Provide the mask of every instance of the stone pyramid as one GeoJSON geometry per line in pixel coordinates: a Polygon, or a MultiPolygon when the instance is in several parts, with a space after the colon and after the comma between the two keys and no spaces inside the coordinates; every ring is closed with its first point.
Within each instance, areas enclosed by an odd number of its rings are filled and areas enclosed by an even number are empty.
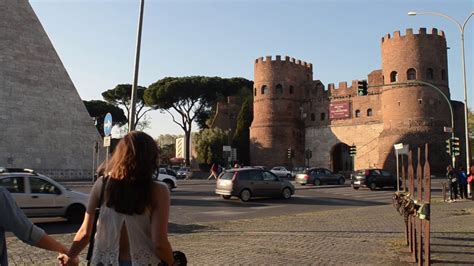
{"type": "Polygon", "coordinates": [[[0,0],[0,167],[15,167],[30,168],[54,178],[90,178],[93,170],[93,149],[95,141],[100,141],[100,137],[78,93],[58,55],[31,6],[27,0],[0,0]]]}

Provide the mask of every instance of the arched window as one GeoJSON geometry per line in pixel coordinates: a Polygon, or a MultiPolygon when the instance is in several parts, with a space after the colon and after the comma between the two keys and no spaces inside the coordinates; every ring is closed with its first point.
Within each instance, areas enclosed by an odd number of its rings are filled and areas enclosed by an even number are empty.
{"type": "Polygon", "coordinates": [[[442,80],[446,80],[446,71],[443,69],[442,68],[441,74],[441,78],[442,80]]]}
{"type": "Polygon", "coordinates": [[[367,110],[367,116],[369,117],[373,115],[372,113],[372,109],[370,108],[368,109],[367,110]]]}
{"type": "Polygon", "coordinates": [[[355,117],[360,117],[360,110],[356,110],[355,113],[355,117]]]}
{"type": "Polygon", "coordinates": [[[277,84],[276,87],[276,93],[278,94],[282,94],[283,92],[283,88],[281,84],[277,84]]]}
{"type": "Polygon", "coordinates": [[[326,114],[325,113],[321,113],[320,116],[320,120],[323,121],[325,120],[326,116],[326,114]]]}
{"type": "Polygon", "coordinates": [[[426,78],[430,80],[433,80],[434,78],[434,72],[432,68],[428,68],[426,74],[426,78]]]}
{"type": "Polygon", "coordinates": [[[382,84],[385,84],[384,77],[383,75],[382,78],[382,84]]]}
{"type": "Polygon", "coordinates": [[[257,94],[257,88],[254,88],[254,96],[258,95],[257,94]]]}
{"type": "Polygon", "coordinates": [[[407,80],[416,80],[416,70],[412,68],[411,68],[407,70],[407,80]]]}
{"type": "Polygon", "coordinates": [[[398,78],[398,75],[396,71],[392,71],[390,75],[390,82],[397,82],[398,78]]]}
{"type": "Polygon", "coordinates": [[[294,87],[293,86],[289,86],[289,93],[292,94],[293,94],[294,90],[294,87]]]}
{"type": "Polygon", "coordinates": [[[311,113],[311,121],[315,121],[315,114],[313,113],[311,113]]]}
{"type": "Polygon", "coordinates": [[[261,88],[261,94],[266,94],[268,91],[268,87],[265,85],[264,84],[261,88]]]}

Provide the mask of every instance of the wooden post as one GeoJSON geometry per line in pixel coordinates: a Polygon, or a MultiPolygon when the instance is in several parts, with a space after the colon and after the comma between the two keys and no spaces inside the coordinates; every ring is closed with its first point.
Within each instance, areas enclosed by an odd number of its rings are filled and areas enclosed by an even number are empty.
{"type": "MultiPolygon", "coordinates": [[[[412,255],[412,259],[416,262],[416,240],[415,233],[416,235],[415,226],[415,220],[413,216],[409,216],[409,232],[410,250],[412,255]]],[[[409,188],[409,192],[414,198],[414,179],[413,158],[413,152],[409,150],[408,159],[408,177],[409,183],[408,190],[409,188]]]]}
{"type": "Polygon", "coordinates": [[[425,194],[424,201],[430,205],[429,219],[423,220],[424,228],[423,230],[424,234],[424,265],[428,266],[431,265],[430,256],[430,230],[431,208],[431,177],[429,159],[429,148],[428,144],[425,144],[425,161],[424,168],[425,194]]]}
{"type": "MultiPolygon", "coordinates": [[[[417,159],[417,167],[416,171],[417,183],[417,197],[416,197],[419,204],[421,204],[423,197],[422,184],[424,183],[422,182],[423,176],[421,162],[421,149],[419,146],[418,150],[417,159]]],[[[418,265],[422,266],[422,254],[423,250],[422,231],[422,220],[417,218],[416,217],[417,235],[417,259],[418,265]]]]}

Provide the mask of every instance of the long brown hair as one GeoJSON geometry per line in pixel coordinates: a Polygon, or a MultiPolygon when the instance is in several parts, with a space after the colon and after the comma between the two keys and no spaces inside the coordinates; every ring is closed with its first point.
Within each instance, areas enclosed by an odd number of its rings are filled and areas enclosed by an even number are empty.
{"type": "Polygon", "coordinates": [[[150,205],[151,194],[152,175],[156,169],[156,165],[158,154],[158,150],[156,142],[150,136],[145,133],[137,131],[132,131],[120,140],[104,172],[108,179],[105,196],[106,204],[108,207],[113,208],[118,212],[131,215],[143,213],[146,207],[150,205]]]}

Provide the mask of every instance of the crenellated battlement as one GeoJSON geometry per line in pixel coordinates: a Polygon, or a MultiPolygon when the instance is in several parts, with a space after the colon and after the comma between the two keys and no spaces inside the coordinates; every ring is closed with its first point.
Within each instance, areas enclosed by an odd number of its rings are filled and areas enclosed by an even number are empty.
{"type": "Polygon", "coordinates": [[[395,31],[392,37],[390,34],[386,34],[383,38],[382,36],[381,42],[393,40],[403,38],[409,37],[413,37],[434,36],[439,36],[443,38],[445,38],[445,36],[444,31],[438,31],[438,29],[434,28],[431,29],[431,33],[427,33],[427,29],[425,28],[419,28],[418,34],[415,34],[411,28],[407,28],[405,32],[405,35],[401,35],[399,31],[395,31]]]}
{"type": "Polygon", "coordinates": [[[272,62],[281,62],[285,63],[285,62],[297,65],[306,67],[312,70],[312,64],[301,60],[296,59],[292,57],[286,56],[285,56],[282,61],[282,57],[280,55],[276,55],[274,59],[273,60],[272,56],[260,57],[255,60],[255,64],[265,63],[272,62]]]}

